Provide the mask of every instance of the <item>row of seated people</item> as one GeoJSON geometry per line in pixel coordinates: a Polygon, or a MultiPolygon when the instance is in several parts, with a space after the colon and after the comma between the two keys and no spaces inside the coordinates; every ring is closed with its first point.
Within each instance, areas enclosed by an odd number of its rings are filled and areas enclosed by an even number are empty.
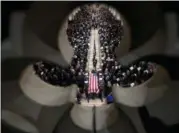
{"type": "MultiPolygon", "coordinates": [[[[105,76],[105,81],[110,81],[111,85],[116,84],[123,87],[133,87],[137,85],[139,85],[148,80],[153,74],[155,70],[155,67],[153,67],[154,65],[152,63],[143,61],[140,61],[140,62],[126,66],[122,66],[116,71],[110,72],[107,70],[106,69],[104,74],[105,76]]],[[[114,65],[112,68],[114,69],[114,65]]]]}
{"type": "MultiPolygon", "coordinates": [[[[125,87],[132,87],[134,86],[142,83],[149,79],[153,74],[155,70],[155,66],[152,63],[148,62],[141,61],[141,62],[134,64],[131,65],[127,67],[121,66],[121,67],[118,71],[114,71],[114,73],[111,73],[106,69],[104,73],[102,71],[98,72],[99,74],[98,76],[100,81],[100,78],[102,82],[101,86],[105,85],[109,80],[111,83],[112,84],[118,84],[125,87]]],[[[89,73],[87,71],[83,72],[82,69],[77,75],[72,72],[69,68],[63,68],[58,65],[57,64],[45,61],[42,61],[35,63],[33,66],[34,69],[36,74],[44,81],[49,83],[53,85],[67,86],[73,83],[78,82],[79,85],[80,83],[82,88],[83,88],[85,84],[84,84],[86,79],[87,81],[89,77],[85,77],[85,73],[89,73]]]]}
{"type": "Polygon", "coordinates": [[[68,68],[64,68],[60,66],[57,64],[47,61],[40,61],[36,63],[33,66],[35,73],[39,77],[44,81],[52,85],[67,86],[73,83],[72,79],[71,77],[73,76],[69,69],[68,68]]]}

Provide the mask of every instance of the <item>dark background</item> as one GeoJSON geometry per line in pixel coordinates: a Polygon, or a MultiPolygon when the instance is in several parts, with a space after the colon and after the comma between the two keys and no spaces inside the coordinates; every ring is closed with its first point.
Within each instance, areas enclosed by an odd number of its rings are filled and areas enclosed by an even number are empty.
{"type": "Polygon", "coordinates": [[[31,4],[35,2],[26,1],[28,2],[22,1],[23,2],[19,1],[15,2],[16,1],[2,1],[1,4],[1,28],[2,28],[1,32],[2,38],[1,36],[2,40],[3,41],[7,36],[8,38],[9,32],[9,24],[10,14],[13,12],[20,10],[28,10],[31,4]]]}

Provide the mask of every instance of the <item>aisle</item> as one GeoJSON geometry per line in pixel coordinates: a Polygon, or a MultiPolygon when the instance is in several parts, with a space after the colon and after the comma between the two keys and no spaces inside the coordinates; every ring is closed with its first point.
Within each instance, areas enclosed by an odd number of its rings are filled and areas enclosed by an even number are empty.
{"type": "Polygon", "coordinates": [[[94,32],[95,32],[94,29],[91,29],[91,33],[89,47],[87,58],[87,61],[86,70],[90,72],[94,69],[93,64],[93,60],[94,46],[95,45],[94,42],[95,37],[93,36],[95,35],[94,32]]]}
{"type": "Polygon", "coordinates": [[[101,59],[101,53],[100,46],[101,48],[100,42],[100,38],[98,32],[100,30],[96,29],[95,28],[94,35],[95,33],[94,37],[95,36],[94,40],[95,39],[96,52],[96,56],[97,62],[96,69],[99,70],[101,69],[101,62],[102,64],[101,59]]]}

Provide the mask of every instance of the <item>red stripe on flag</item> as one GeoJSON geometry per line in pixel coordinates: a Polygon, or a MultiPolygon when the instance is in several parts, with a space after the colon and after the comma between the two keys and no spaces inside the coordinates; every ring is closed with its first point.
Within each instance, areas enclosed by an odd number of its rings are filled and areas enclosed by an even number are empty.
{"type": "Polygon", "coordinates": [[[91,77],[92,79],[92,86],[91,90],[92,88],[92,93],[96,92],[94,91],[94,87],[95,81],[94,82],[94,77],[93,73],[91,77]]]}
{"type": "Polygon", "coordinates": [[[96,75],[92,74],[90,74],[89,78],[89,82],[88,93],[99,93],[98,82],[98,77],[96,75]]]}
{"type": "Polygon", "coordinates": [[[99,92],[98,79],[96,75],[96,77],[96,93],[100,93],[99,92]]]}
{"type": "Polygon", "coordinates": [[[90,93],[93,93],[93,74],[90,74],[90,93]]]}
{"type": "Polygon", "coordinates": [[[90,86],[91,90],[91,93],[93,93],[93,74],[91,74],[91,88],[90,86]]]}
{"type": "Polygon", "coordinates": [[[97,90],[96,83],[96,76],[94,74],[94,76],[95,83],[94,88],[96,94],[96,88],[97,90]]]}
{"type": "Polygon", "coordinates": [[[95,93],[95,78],[94,73],[92,77],[93,79],[93,93],[95,93]]]}
{"type": "Polygon", "coordinates": [[[90,89],[91,87],[91,73],[89,76],[89,80],[88,89],[88,93],[92,92],[91,91],[90,89]]]}

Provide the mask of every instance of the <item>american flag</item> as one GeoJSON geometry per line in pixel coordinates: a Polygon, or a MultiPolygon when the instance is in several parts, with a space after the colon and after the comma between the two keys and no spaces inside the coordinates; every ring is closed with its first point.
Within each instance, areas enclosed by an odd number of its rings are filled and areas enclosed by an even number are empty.
{"type": "Polygon", "coordinates": [[[88,93],[99,93],[98,81],[98,77],[96,73],[91,73],[89,77],[89,82],[88,93]]]}

